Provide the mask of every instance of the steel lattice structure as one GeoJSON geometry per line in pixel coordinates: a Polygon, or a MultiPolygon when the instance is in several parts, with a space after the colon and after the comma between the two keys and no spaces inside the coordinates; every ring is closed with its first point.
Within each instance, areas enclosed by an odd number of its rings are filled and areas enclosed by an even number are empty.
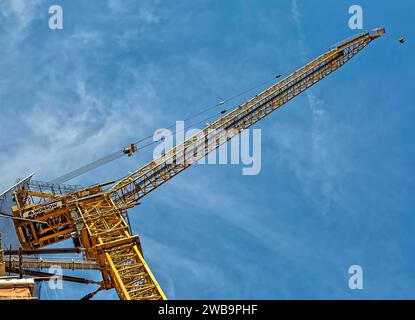
{"type": "Polygon", "coordinates": [[[137,201],[198,161],[217,148],[270,114],[342,66],[363,49],[373,40],[380,37],[385,31],[382,27],[373,31],[360,34],[338,44],[329,51],[323,54],[288,76],[239,106],[188,139],[119,181],[69,191],[68,193],[50,193],[24,185],[15,190],[15,204],[12,208],[13,216],[31,220],[15,220],[16,233],[24,250],[36,250],[72,237],[88,261],[92,261],[102,272],[101,290],[114,288],[121,299],[167,299],[144,259],[138,236],[131,235],[125,211],[137,205],[137,201]]]}

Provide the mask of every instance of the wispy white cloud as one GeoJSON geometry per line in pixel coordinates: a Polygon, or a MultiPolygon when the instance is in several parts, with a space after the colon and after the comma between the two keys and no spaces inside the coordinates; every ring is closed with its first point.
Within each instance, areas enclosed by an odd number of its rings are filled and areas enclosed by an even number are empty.
{"type": "MultiPolygon", "coordinates": [[[[328,135],[329,125],[329,115],[325,109],[325,102],[321,99],[317,97],[315,93],[309,90],[305,93],[309,109],[311,112],[311,129],[294,127],[288,128],[280,123],[275,125],[275,131],[281,133],[273,136],[279,150],[278,154],[278,158],[282,161],[286,162],[292,169],[294,173],[301,182],[304,193],[318,205],[322,213],[326,214],[330,209],[331,204],[333,200],[333,189],[332,185],[337,173],[336,162],[334,151],[334,146],[331,142],[328,135]]],[[[306,41],[306,35],[303,27],[302,16],[299,5],[297,0],[292,0],[291,14],[294,21],[298,37],[298,46],[302,62],[305,63],[313,57],[309,57],[306,41]]]]}
{"type": "Polygon", "coordinates": [[[119,44],[126,47],[139,40],[149,27],[157,25],[167,17],[163,9],[162,11],[162,6],[159,6],[159,1],[151,0],[142,1],[138,2],[129,0],[125,1],[109,0],[107,2],[107,6],[113,16],[119,19],[129,18],[126,24],[128,27],[121,30],[119,35],[117,36],[119,44]]]}
{"type": "Polygon", "coordinates": [[[163,290],[169,299],[182,298],[193,298],[190,296],[186,297],[180,296],[176,296],[176,286],[181,282],[184,287],[191,283],[197,282],[201,288],[217,288],[224,285],[223,270],[218,269],[218,266],[212,265],[210,261],[206,260],[200,260],[194,256],[190,256],[188,251],[181,250],[179,246],[174,246],[166,245],[152,238],[144,236],[143,239],[145,246],[146,256],[149,256],[154,264],[154,267],[150,265],[154,271],[155,269],[159,274],[159,280],[162,280],[164,284],[163,290]]]}
{"type": "Polygon", "coordinates": [[[43,1],[39,0],[30,1],[30,2],[23,0],[3,0],[0,9],[1,14],[6,18],[15,19],[15,23],[14,26],[21,30],[25,29],[30,25],[32,21],[37,15],[36,10],[43,1]]]}
{"type": "MultiPolygon", "coordinates": [[[[8,81],[0,89],[1,107],[9,117],[1,117],[1,130],[8,138],[3,142],[5,147],[0,155],[2,179],[0,183],[0,188],[5,188],[18,178],[36,170],[38,179],[50,179],[117,149],[127,142],[128,137],[136,137],[153,130],[153,121],[161,115],[153,105],[158,91],[150,81],[155,76],[150,65],[143,65],[138,69],[130,69],[121,61],[115,61],[114,65],[123,71],[123,77],[117,79],[118,92],[106,83],[93,81],[101,65],[90,68],[91,61],[100,63],[107,44],[113,42],[115,33],[106,33],[101,30],[92,28],[75,28],[73,32],[34,45],[37,49],[27,48],[27,44],[17,40],[13,42],[13,54],[5,54],[0,67],[4,74],[9,74],[8,81]],[[44,68],[37,68],[37,63],[29,64],[27,60],[31,56],[44,62],[44,68]],[[9,107],[11,97],[17,92],[24,92],[13,106],[9,107]],[[14,126],[8,121],[12,117],[14,126]]],[[[12,22],[13,16],[18,17],[14,24],[22,33],[20,40],[24,39],[25,32],[29,33],[31,24],[37,15],[41,1],[7,1],[1,12],[12,22]]],[[[9,36],[3,32],[0,36],[0,43],[7,44],[9,36]]],[[[6,25],[8,29],[13,30],[13,26],[6,25]]]]}
{"type": "Polygon", "coordinates": [[[2,25],[7,32],[3,33],[1,36],[7,38],[7,48],[12,48],[18,43],[25,39],[30,30],[29,27],[35,19],[39,18],[41,5],[45,1],[41,0],[26,1],[24,0],[3,0],[0,6],[0,12],[3,19],[2,25]]]}

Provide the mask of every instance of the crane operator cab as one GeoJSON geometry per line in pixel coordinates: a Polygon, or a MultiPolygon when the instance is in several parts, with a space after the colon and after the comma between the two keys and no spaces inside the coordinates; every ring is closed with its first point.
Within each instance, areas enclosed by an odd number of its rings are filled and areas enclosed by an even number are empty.
{"type": "Polygon", "coordinates": [[[13,203],[11,209],[17,236],[23,249],[27,250],[40,248],[71,238],[72,238],[76,244],[78,240],[75,235],[79,231],[74,220],[74,210],[69,202],[71,198],[75,199],[90,196],[101,192],[102,189],[100,185],[90,187],[86,189],[77,190],[78,186],[67,186],[41,182],[31,182],[19,186],[14,192],[13,203]]]}

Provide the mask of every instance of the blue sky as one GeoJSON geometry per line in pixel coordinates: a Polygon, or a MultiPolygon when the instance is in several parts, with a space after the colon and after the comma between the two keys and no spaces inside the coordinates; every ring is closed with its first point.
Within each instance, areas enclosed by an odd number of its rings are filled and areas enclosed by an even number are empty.
{"type": "MultiPolygon", "coordinates": [[[[413,193],[415,94],[412,83],[414,71],[415,3],[406,1],[360,1],[364,11],[364,29],[385,26],[388,36],[375,42],[340,70],[257,125],[262,131],[262,172],[256,176],[241,176],[242,165],[194,166],[142,200],[143,204],[129,211],[133,230],[141,236],[146,258],[167,296],[172,299],[332,299],[415,298],[415,222],[413,193]],[[348,289],[348,267],[355,264],[361,265],[364,272],[364,290],[348,289]],[[396,40],[399,35],[407,36],[407,43],[401,46],[396,40]]],[[[5,190],[15,179],[36,171],[35,179],[47,181],[113,151],[195,112],[281,73],[293,70],[327,50],[333,44],[355,33],[348,28],[348,7],[359,2],[286,0],[276,1],[139,1],[118,0],[92,1],[0,0],[0,135],[0,187],[5,190]],[[48,30],[48,7],[53,4],[62,5],[64,13],[64,30],[48,30]]],[[[71,182],[88,185],[121,177],[152,159],[150,150],[107,165],[71,182]]],[[[93,289],[65,283],[65,291],[44,295],[50,298],[78,299],[93,289]]],[[[116,298],[115,292],[101,292],[96,298],[116,298]]]]}

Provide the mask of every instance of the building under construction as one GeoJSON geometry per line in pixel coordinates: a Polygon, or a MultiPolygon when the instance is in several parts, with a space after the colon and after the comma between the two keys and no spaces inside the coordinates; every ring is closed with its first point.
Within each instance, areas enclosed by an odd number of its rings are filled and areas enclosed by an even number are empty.
{"type": "MultiPolygon", "coordinates": [[[[3,251],[0,245],[0,300],[29,300],[36,299],[35,294],[35,283],[34,279],[30,278],[23,278],[22,267],[20,272],[19,275],[13,276],[7,276],[6,271],[6,263],[4,260],[4,256],[3,251]]],[[[0,236],[0,243],[1,245],[1,234],[0,236]]]]}

